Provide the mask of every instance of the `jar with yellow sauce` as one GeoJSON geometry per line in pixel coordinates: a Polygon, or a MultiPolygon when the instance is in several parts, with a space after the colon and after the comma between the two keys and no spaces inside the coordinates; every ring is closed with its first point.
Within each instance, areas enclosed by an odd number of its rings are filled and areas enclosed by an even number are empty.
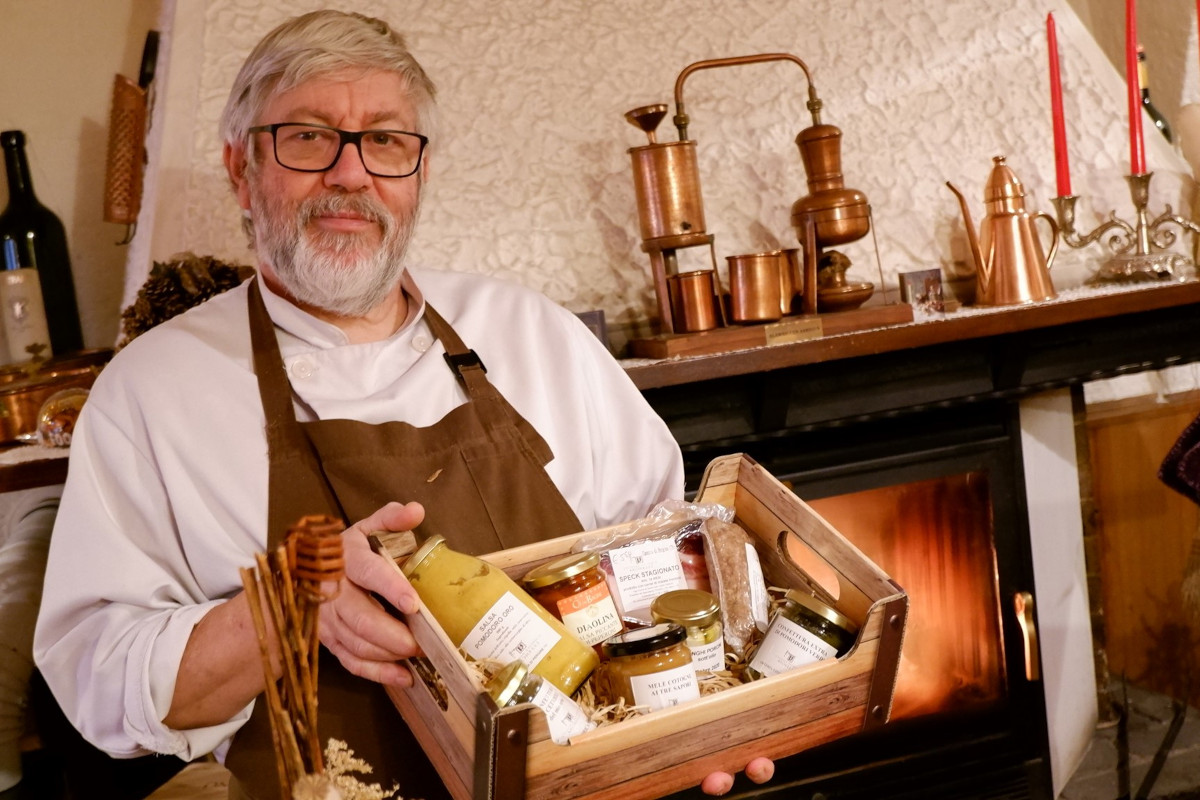
{"type": "Polygon", "coordinates": [[[426,607],[455,645],[475,660],[493,660],[506,664],[518,660],[529,664],[531,670],[568,695],[572,694],[598,665],[596,652],[572,636],[560,622],[536,602],[501,569],[478,558],[450,549],[441,536],[434,536],[423,543],[403,564],[403,571],[426,607]]]}
{"type": "Polygon", "coordinates": [[[752,680],[768,677],[822,660],[840,657],[849,651],[856,638],[857,624],[809,592],[793,589],[786,593],[784,603],[774,614],[762,641],[751,659],[745,673],[752,680]]]}
{"type": "Polygon", "coordinates": [[[693,589],[672,590],[659,596],[651,604],[651,615],[655,622],[671,622],[684,626],[686,633],[686,643],[691,653],[694,666],[697,671],[713,672],[725,669],[725,650],[720,605],[716,598],[709,592],[693,589]]]}
{"type": "Polygon", "coordinates": [[[619,634],[604,642],[603,649],[606,660],[601,664],[596,683],[597,694],[607,703],[616,703],[623,699],[627,705],[639,706],[642,713],[648,713],[701,697],[690,651],[686,644],[686,630],[676,623],[661,623],[656,625],[619,634]]]}
{"type": "Polygon", "coordinates": [[[522,578],[522,584],[537,601],[564,624],[569,631],[584,643],[598,650],[605,640],[621,632],[624,627],[613,600],[605,577],[599,566],[599,553],[591,551],[564,555],[532,569],[522,578]]]}
{"type": "Polygon", "coordinates": [[[558,744],[568,744],[570,738],[593,729],[596,725],[576,702],[536,674],[529,672],[525,664],[515,660],[495,674],[488,682],[485,689],[500,708],[526,703],[530,703],[538,707],[545,715],[551,739],[558,744]]]}

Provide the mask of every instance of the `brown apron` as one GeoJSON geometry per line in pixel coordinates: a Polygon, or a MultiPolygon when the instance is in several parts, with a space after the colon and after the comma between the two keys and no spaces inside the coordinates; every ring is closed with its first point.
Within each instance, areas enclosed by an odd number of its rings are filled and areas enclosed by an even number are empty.
{"type": "MultiPolygon", "coordinates": [[[[433,425],[422,429],[397,420],[377,425],[342,419],[298,423],[275,331],[255,281],[249,285],[249,317],[255,369],[265,412],[269,457],[268,547],[276,547],[287,529],[305,514],[330,514],[351,523],[363,519],[391,500],[422,502],[427,514],[417,533],[423,537],[439,534],[455,549],[480,554],[582,530],[581,523],[543,469],[553,456],[544,440],[487,381],[483,364],[433,308],[426,304],[425,319],[446,351],[446,360],[468,393],[468,400],[433,425]]],[[[322,647],[318,686],[320,742],[338,737],[375,769],[364,781],[378,782],[386,789],[398,782],[400,797],[432,800],[448,796],[444,786],[380,685],[352,676],[322,647]]],[[[225,763],[232,773],[229,797],[274,800],[281,797],[265,703],[258,702],[249,722],[236,734],[225,763]]]]}

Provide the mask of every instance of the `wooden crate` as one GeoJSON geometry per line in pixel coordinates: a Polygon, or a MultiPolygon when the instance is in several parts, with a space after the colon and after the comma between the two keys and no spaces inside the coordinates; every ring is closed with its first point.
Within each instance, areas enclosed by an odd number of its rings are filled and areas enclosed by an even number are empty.
{"type": "MultiPolygon", "coordinates": [[[[857,643],[845,655],[582,734],[563,746],[550,741],[543,714],[531,704],[497,710],[458,651],[429,614],[409,615],[409,623],[428,660],[417,669],[422,678],[410,690],[389,689],[391,696],[456,799],[489,798],[536,800],[619,797],[630,800],[658,797],[699,784],[712,771],[738,772],[755,756],[780,758],[832,740],[883,725],[889,716],[907,613],[907,596],[901,588],[801,500],[749,457],[738,454],[715,459],[706,470],[696,501],[733,507],[737,522],[753,536],[770,585],[811,586],[808,576],[826,572],[832,579],[837,609],[861,625],[857,643]],[[799,548],[824,567],[803,573],[783,549],[790,533],[807,547],[799,548]]],[[[517,579],[531,568],[567,551],[582,533],[484,556],[517,579]]]]}

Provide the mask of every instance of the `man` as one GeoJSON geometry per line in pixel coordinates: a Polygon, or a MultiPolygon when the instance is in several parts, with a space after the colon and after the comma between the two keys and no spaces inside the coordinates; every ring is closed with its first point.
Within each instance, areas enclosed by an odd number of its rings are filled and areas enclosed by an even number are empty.
{"type": "MultiPolygon", "coordinates": [[[[54,534],[35,646],[37,663],[67,716],[91,743],[118,757],[170,752],[187,760],[214,750],[233,771],[232,796],[278,797],[264,708],[253,700],[264,688],[260,657],[238,573],[303,514],[328,513],[354,524],[343,534],[347,574],[337,598],[321,607],[323,658],[320,687],[322,736],[344,739],[405,797],[438,798],[446,793],[381,690],[382,685],[410,686],[413,678],[399,661],[418,652],[407,627],[387,613],[372,593],[406,614],[417,609],[417,595],[386,561],[369,551],[365,534],[376,529],[441,534],[458,549],[479,553],[642,516],[659,500],[682,494],[682,459],[668,431],[584,325],[538,294],[480,276],[404,269],[404,252],[417,217],[434,133],[434,87],[397,35],[378,20],[328,10],[297,17],[271,32],[251,53],[236,80],[222,119],[225,164],[257,250],[259,276],[144,334],[119,353],[97,381],[74,434],[69,477],[54,534]]],[[[705,788],[726,790],[729,776],[716,775],[705,788]]]]}

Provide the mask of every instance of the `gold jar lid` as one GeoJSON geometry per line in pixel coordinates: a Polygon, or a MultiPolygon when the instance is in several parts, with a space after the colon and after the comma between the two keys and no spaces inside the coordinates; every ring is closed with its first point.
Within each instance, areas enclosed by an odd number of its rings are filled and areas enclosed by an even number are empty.
{"type": "Polygon", "coordinates": [[[797,589],[791,589],[785,593],[785,598],[813,612],[821,617],[851,633],[857,631],[858,625],[850,619],[809,592],[797,589]]]}
{"type": "Polygon", "coordinates": [[[706,627],[720,619],[720,606],[716,598],[709,592],[693,589],[682,589],[667,592],[659,596],[652,603],[650,609],[654,622],[673,622],[688,627],[706,627]]]}
{"type": "Polygon", "coordinates": [[[486,688],[488,693],[500,709],[506,707],[520,688],[528,672],[527,666],[521,661],[517,660],[510,663],[498,672],[489,680],[486,688]]]}
{"type": "Polygon", "coordinates": [[[411,577],[411,574],[422,561],[439,545],[444,544],[444,538],[440,535],[434,535],[424,541],[404,562],[401,567],[402,571],[406,577],[411,577]]]}
{"type": "Polygon", "coordinates": [[[599,565],[599,553],[594,551],[571,553],[561,556],[532,569],[524,576],[523,583],[527,589],[535,589],[545,587],[580,574],[599,565]]]}

